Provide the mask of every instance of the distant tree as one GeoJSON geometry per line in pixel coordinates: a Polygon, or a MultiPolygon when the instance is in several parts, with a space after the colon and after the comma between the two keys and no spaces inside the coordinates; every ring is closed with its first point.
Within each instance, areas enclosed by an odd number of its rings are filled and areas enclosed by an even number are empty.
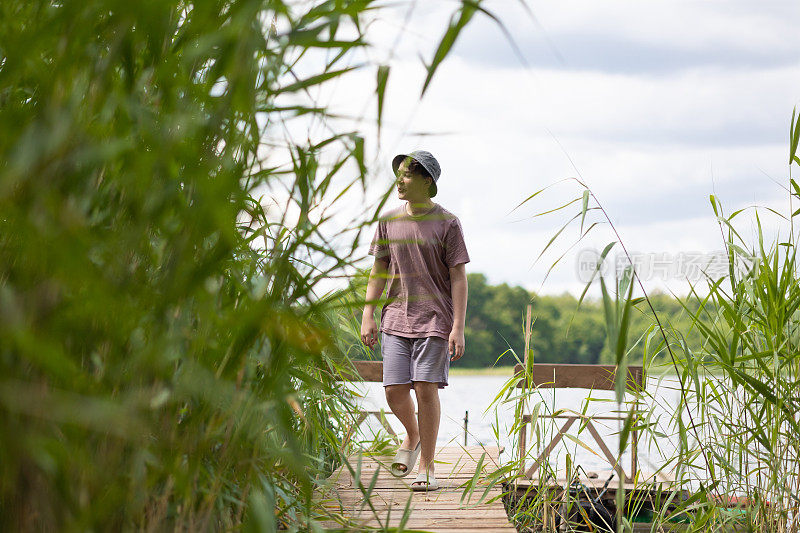
{"type": "MultiPolygon", "coordinates": [[[[468,304],[465,325],[466,353],[456,365],[467,368],[482,368],[495,365],[513,366],[516,362],[510,348],[522,359],[524,350],[524,323],[526,306],[531,303],[533,319],[531,345],[535,362],[560,363],[607,364],[613,363],[614,357],[605,345],[606,333],[602,308],[598,300],[587,298],[578,306],[577,298],[569,293],[558,295],[536,295],[519,286],[511,286],[507,284],[490,285],[484,273],[468,273],[468,304]]],[[[698,347],[700,340],[699,334],[692,326],[691,319],[673,296],[656,292],[650,298],[662,321],[676,326],[690,345],[698,347]]],[[[645,357],[643,341],[633,345],[655,322],[649,307],[645,304],[639,304],[632,319],[630,363],[641,363],[645,357]]],[[[343,335],[353,347],[350,352],[356,358],[380,358],[380,351],[369,352],[361,346],[355,326],[360,322],[360,311],[350,311],[350,327],[343,330],[343,335]]],[[[366,276],[362,273],[353,280],[351,301],[356,301],[365,291],[366,276]]],[[[663,350],[647,354],[656,363],[662,362],[666,356],[663,350]]],[[[659,336],[651,346],[658,346],[659,336]]]]}

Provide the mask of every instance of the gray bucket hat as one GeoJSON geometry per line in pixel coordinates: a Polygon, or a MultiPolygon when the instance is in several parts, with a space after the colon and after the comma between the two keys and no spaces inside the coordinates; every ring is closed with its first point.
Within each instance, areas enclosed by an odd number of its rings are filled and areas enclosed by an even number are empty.
{"type": "Polygon", "coordinates": [[[430,197],[434,197],[438,191],[436,183],[440,177],[441,171],[439,163],[430,152],[422,150],[417,150],[407,154],[400,154],[395,156],[392,161],[392,168],[396,176],[399,166],[403,160],[410,157],[420,163],[427,171],[433,179],[430,189],[430,197]]]}

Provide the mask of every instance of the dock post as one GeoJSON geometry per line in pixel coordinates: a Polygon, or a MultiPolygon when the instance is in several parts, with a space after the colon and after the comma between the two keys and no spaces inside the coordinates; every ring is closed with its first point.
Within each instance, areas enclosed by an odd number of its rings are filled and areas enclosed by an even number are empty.
{"type": "Polygon", "coordinates": [[[465,411],[464,424],[464,446],[467,446],[468,426],[468,411],[469,410],[465,411]]]}
{"type": "Polygon", "coordinates": [[[528,363],[530,347],[530,343],[532,334],[531,324],[532,320],[532,304],[528,303],[526,307],[526,313],[524,335],[524,344],[525,342],[524,351],[523,364],[525,367],[526,372],[528,368],[528,363]]]}

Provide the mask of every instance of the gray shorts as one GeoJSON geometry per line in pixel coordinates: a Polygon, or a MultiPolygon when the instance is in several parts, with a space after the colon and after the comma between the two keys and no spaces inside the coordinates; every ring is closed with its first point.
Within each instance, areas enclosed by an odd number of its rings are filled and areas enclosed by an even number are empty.
{"type": "Polygon", "coordinates": [[[409,384],[415,381],[421,381],[438,383],[438,388],[443,388],[448,385],[449,364],[450,360],[448,353],[448,341],[440,337],[408,338],[382,332],[382,336],[383,378],[383,385],[409,384]]]}

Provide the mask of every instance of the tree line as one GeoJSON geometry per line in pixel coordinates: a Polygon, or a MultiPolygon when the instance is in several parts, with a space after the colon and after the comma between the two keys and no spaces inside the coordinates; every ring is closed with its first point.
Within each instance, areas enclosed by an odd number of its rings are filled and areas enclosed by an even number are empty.
{"type": "MultiPolygon", "coordinates": [[[[605,320],[601,300],[586,297],[578,306],[578,298],[568,293],[557,295],[536,294],[520,286],[511,286],[506,283],[491,285],[483,273],[469,273],[468,278],[468,301],[465,325],[465,356],[455,364],[467,368],[480,368],[492,366],[511,366],[523,358],[525,313],[528,303],[532,305],[532,323],[531,346],[535,362],[586,364],[608,364],[614,360],[606,344],[605,320]]],[[[664,350],[660,333],[652,328],[656,321],[646,301],[637,305],[631,328],[629,363],[639,364],[644,360],[646,347],[648,357],[659,363],[669,357],[664,350]]],[[[671,325],[684,334],[684,339],[669,338],[671,345],[678,346],[683,341],[696,346],[700,337],[692,326],[692,318],[677,298],[669,294],[655,293],[648,297],[663,325],[671,325]]],[[[354,308],[351,324],[357,340],[360,321],[360,310],[354,308]]],[[[697,309],[697,301],[691,298],[683,302],[691,309],[697,309]]],[[[360,353],[352,357],[362,359],[365,351],[361,348],[355,351],[360,353]]],[[[361,287],[355,295],[363,299],[364,291],[361,287]]],[[[380,357],[380,350],[376,348],[371,357],[380,357]]]]}

